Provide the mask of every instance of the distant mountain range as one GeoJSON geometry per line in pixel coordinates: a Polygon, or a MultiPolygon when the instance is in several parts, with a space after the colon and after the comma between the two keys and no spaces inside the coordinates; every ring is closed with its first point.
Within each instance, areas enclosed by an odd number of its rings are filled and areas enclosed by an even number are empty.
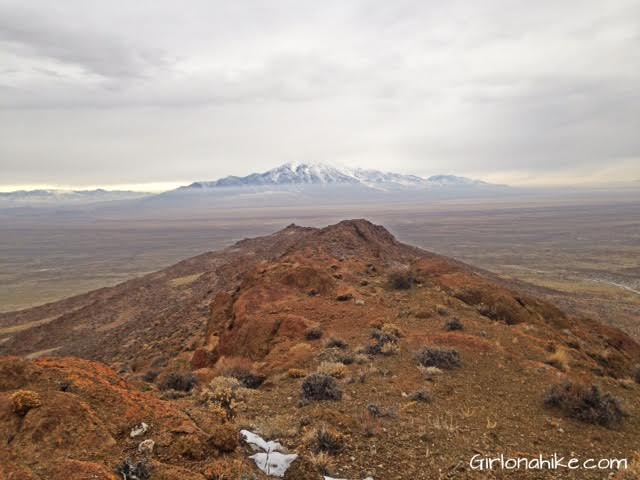
{"type": "Polygon", "coordinates": [[[0,206],[9,206],[42,205],[69,204],[85,204],[117,200],[127,200],[140,198],[149,195],[148,193],[130,191],[108,190],[103,189],[87,190],[36,189],[38,190],[22,190],[10,192],[0,192],[0,206]]]}
{"type": "Polygon", "coordinates": [[[287,163],[262,173],[254,173],[244,176],[229,176],[212,181],[200,181],[158,194],[152,194],[130,191],[86,190],[37,190],[0,193],[0,207],[31,207],[88,206],[133,214],[143,212],[184,211],[197,209],[247,207],[359,203],[373,201],[418,201],[438,197],[468,197],[506,191],[504,186],[496,185],[481,181],[452,175],[436,175],[428,178],[369,169],[340,167],[323,163],[287,163]]]}
{"type": "Polygon", "coordinates": [[[359,185],[377,189],[392,188],[409,188],[489,186],[487,182],[451,175],[438,175],[427,178],[411,175],[407,175],[376,170],[356,168],[352,169],[321,163],[287,163],[262,173],[253,173],[244,177],[230,176],[213,181],[204,181],[196,182],[178,189],[180,191],[213,189],[225,187],[253,187],[299,185],[359,185]]]}

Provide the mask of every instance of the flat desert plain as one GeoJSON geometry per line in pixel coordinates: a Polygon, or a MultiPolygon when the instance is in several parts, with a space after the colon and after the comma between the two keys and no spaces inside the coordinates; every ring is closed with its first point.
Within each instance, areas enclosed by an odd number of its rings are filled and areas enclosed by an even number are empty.
{"type": "Polygon", "coordinates": [[[293,222],[307,226],[322,226],[347,218],[363,217],[387,227],[401,241],[478,266],[535,291],[571,313],[578,313],[620,327],[640,339],[640,201],[591,202],[587,199],[573,202],[531,202],[519,204],[498,202],[447,204],[352,205],[341,208],[290,209],[243,209],[197,213],[191,218],[119,219],[56,215],[17,216],[5,212],[0,231],[0,312],[26,308],[117,283],[133,277],[160,269],[199,253],[223,248],[243,238],[272,233],[293,222]]]}

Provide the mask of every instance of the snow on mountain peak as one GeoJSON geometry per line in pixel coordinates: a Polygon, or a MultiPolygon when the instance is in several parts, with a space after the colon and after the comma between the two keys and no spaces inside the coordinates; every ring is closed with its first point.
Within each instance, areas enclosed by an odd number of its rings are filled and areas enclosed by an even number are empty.
{"type": "Polygon", "coordinates": [[[393,188],[479,185],[485,183],[476,180],[450,175],[437,175],[427,179],[418,176],[401,174],[370,169],[350,168],[319,162],[289,162],[262,173],[255,173],[242,177],[230,176],[209,182],[196,182],[180,189],[197,189],[221,187],[300,185],[353,184],[378,189],[393,188]]]}

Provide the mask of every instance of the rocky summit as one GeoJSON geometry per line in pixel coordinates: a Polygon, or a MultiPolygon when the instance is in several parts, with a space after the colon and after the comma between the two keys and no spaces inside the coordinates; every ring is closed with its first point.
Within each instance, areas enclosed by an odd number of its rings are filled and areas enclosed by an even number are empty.
{"type": "MultiPolygon", "coordinates": [[[[624,458],[640,440],[640,346],[626,334],[591,319],[575,318],[489,273],[397,241],[386,229],[364,220],[349,220],[321,229],[292,225],[270,236],[243,240],[224,250],[206,253],[125,283],[31,309],[0,315],[0,480],[166,479],[222,480],[275,478],[312,479],[574,478],[603,479],[602,471],[474,470],[472,458],[550,456],[555,453],[578,458],[624,458]]],[[[637,478],[639,466],[629,457],[629,469],[611,473],[618,479],[637,478]]]]}

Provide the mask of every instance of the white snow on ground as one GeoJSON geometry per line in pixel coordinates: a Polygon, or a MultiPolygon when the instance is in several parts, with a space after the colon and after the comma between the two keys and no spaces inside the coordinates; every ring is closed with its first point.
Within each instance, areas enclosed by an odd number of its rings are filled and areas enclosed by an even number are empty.
{"type": "MultiPolygon", "coordinates": [[[[247,430],[241,430],[240,432],[244,440],[248,444],[255,450],[260,450],[262,451],[249,457],[254,461],[257,467],[267,475],[275,477],[284,477],[287,470],[293,462],[298,458],[298,454],[290,454],[279,452],[285,448],[278,441],[267,441],[258,435],[247,430]]],[[[324,480],[345,480],[343,479],[336,479],[328,476],[324,476],[324,480]]],[[[373,480],[373,477],[368,477],[363,480],[373,480]]]]}
{"type": "Polygon", "coordinates": [[[271,441],[266,441],[258,435],[247,430],[240,430],[244,440],[254,449],[263,451],[248,457],[253,459],[259,469],[268,475],[276,477],[283,477],[286,471],[294,460],[299,456],[296,454],[289,454],[278,452],[284,448],[279,442],[271,441]]]}
{"type": "Polygon", "coordinates": [[[253,459],[259,469],[268,475],[276,477],[284,477],[285,473],[291,464],[298,456],[297,454],[285,454],[278,452],[272,452],[268,453],[257,453],[248,458],[253,459]]]}
{"type": "Polygon", "coordinates": [[[149,425],[148,425],[144,422],[140,423],[142,424],[137,425],[131,430],[130,435],[131,439],[141,435],[145,434],[149,429],[149,425]]]}

